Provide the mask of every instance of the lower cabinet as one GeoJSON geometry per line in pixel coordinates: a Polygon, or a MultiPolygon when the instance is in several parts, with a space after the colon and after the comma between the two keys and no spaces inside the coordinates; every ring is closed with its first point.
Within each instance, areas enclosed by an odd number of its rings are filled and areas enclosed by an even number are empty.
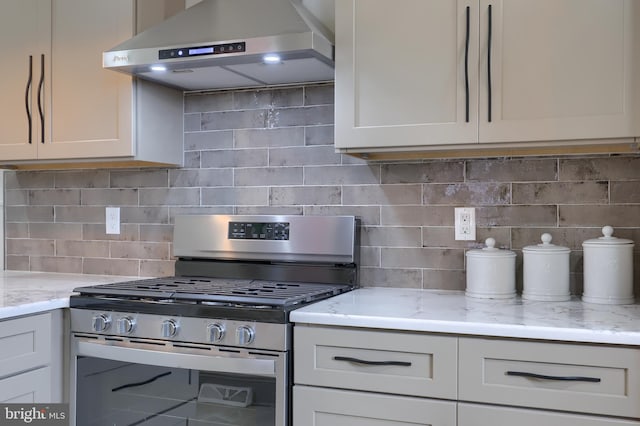
{"type": "Polygon", "coordinates": [[[7,403],[56,403],[63,402],[63,356],[63,320],[62,309],[45,313],[0,321],[0,402],[7,403]]]}
{"type": "Polygon", "coordinates": [[[293,426],[393,426],[414,425],[505,426],[640,426],[640,348],[631,347],[498,338],[467,337],[418,332],[298,324],[294,325],[294,359],[293,426]]]}
{"type": "Polygon", "coordinates": [[[456,426],[456,402],[446,401],[381,394],[328,389],[299,385],[295,385],[293,391],[293,425],[336,426],[425,426],[429,425],[438,426],[456,426]]]}
{"type": "Polygon", "coordinates": [[[586,415],[525,409],[458,403],[458,426],[465,426],[577,426],[636,426],[640,425],[638,421],[611,418],[586,415]]]}

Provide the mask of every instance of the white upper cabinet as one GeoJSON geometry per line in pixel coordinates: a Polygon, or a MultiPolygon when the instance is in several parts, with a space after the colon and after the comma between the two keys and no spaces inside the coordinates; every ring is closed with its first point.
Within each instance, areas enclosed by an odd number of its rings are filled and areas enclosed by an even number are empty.
{"type": "Polygon", "coordinates": [[[128,76],[102,68],[102,52],[133,36],[136,29],[136,17],[144,11],[136,9],[136,2],[131,0],[9,0],[0,4],[0,44],[11,59],[0,83],[5,98],[0,113],[0,163],[17,165],[44,162],[88,161],[129,162],[133,165],[148,163],[182,164],[182,92],[137,81],[128,76]]]}
{"type": "Polygon", "coordinates": [[[336,103],[335,108],[336,148],[360,148],[477,142],[477,113],[478,55],[477,18],[469,17],[469,33],[466,26],[466,7],[472,5],[473,1],[429,0],[399,0],[391,6],[386,0],[349,0],[336,2],[336,103]],[[467,35],[469,35],[468,68],[464,66],[467,35]],[[468,91],[464,82],[469,81],[468,91]],[[469,104],[469,116],[465,109],[469,104]]]}
{"type": "Polygon", "coordinates": [[[637,54],[640,45],[634,42],[634,25],[640,24],[640,3],[632,0],[480,0],[481,51],[480,70],[481,80],[479,141],[484,142],[632,137],[638,135],[638,108],[634,103],[639,81],[637,54]],[[492,13],[491,73],[491,122],[488,118],[489,95],[488,70],[489,7],[492,13]]]}
{"type": "Polygon", "coordinates": [[[489,147],[556,146],[574,144],[576,140],[635,137],[640,135],[640,121],[638,111],[640,62],[633,48],[640,45],[636,24],[640,22],[640,2],[628,0],[399,0],[391,7],[383,0],[344,0],[336,3],[336,147],[346,152],[467,149],[489,147]]]}

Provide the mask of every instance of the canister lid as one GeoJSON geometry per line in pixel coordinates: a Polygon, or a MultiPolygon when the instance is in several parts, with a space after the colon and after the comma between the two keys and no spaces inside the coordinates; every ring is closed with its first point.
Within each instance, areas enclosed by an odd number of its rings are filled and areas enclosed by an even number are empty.
{"type": "Polygon", "coordinates": [[[611,236],[613,235],[614,228],[610,226],[604,226],[602,229],[603,236],[598,238],[592,239],[587,240],[583,242],[583,246],[600,246],[623,245],[632,245],[634,244],[633,240],[625,239],[611,236]]]}
{"type": "Polygon", "coordinates": [[[523,248],[523,252],[534,252],[557,253],[566,253],[571,251],[568,247],[558,246],[551,243],[552,239],[552,235],[548,233],[542,233],[541,238],[542,244],[533,245],[527,246],[523,248]]]}
{"type": "Polygon", "coordinates": [[[494,238],[488,238],[485,240],[486,248],[470,250],[465,254],[470,257],[490,257],[494,258],[499,257],[515,257],[516,255],[514,251],[500,249],[495,247],[496,242],[494,238]]]}

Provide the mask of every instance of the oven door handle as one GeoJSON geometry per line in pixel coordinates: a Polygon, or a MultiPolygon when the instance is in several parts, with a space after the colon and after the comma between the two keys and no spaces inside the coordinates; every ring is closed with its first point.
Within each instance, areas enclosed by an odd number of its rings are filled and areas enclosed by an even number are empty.
{"type": "Polygon", "coordinates": [[[185,368],[213,372],[221,372],[256,376],[271,377],[276,377],[276,361],[272,360],[234,357],[227,357],[208,354],[204,355],[171,351],[150,350],[130,347],[125,347],[109,344],[100,344],[83,341],[77,341],[77,355],[134,363],[177,368],[185,368]]]}

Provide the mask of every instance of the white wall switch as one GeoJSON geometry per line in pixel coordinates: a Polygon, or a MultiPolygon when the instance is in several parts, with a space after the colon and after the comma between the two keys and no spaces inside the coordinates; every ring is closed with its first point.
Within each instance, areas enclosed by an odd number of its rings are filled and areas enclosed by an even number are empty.
{"type": "Polygon", "coordinates": [[[106,207],[106,231],[105,229],[106,234],[120,234],[120,207],[106,207]]]}
{"type": "Polygon", "coordinates": [[[455,240],[476,240],[475,208],[455,208],[455,240]]]}

